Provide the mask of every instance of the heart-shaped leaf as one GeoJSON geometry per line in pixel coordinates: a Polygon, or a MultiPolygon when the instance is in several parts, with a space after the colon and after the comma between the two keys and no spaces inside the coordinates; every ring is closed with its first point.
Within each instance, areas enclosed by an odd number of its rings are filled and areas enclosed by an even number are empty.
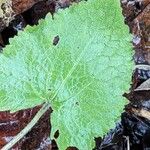
{"type": "Polygon", "coordinates": [[[35,106],[40,104],[48,100],[51,104],[53,109],[52,120],[53,132],[59,130],[60,135],[58,138],[58,143],[61,150],[65,150],[67,146],[76,146],[81,150],[90,150],[93,146],[92,138],[95,136],[103,136],[108,130],[114,126],[119,117],[125,103],[124,99],[122,95],[125,91],[129,89],[133,65],[132,58],[131,42],[130,44],[131,37],[128,29],[124,22],[121,11],[119,0],[91,0],[87,2],[82,2],[79,4],[75,4],[66,10],[60,11],[55,15],[53,20],[49,14],[45,20],[41,21],[38,26],[31,27],[27,27],[23,32],[19,32],[18,36],[10,41],[10,45],[6,47],[0,57],[0,109],[14,111],[35,106]]]}

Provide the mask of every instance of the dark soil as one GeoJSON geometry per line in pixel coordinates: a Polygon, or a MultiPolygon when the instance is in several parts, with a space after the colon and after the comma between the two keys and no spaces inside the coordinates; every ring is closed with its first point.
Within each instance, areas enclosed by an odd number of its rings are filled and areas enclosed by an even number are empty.
{"type": "MultiPolygon", "coordinates": [[[[94,150],[129,150],[128,146],[132,150],[146,150],[150,149],[150,120],[149,120],[142,116],[137,115],[133,109],[142,109],[150,111],[150,91],[144,91],[136,92],[134,91],[139,85],[145,81],[150,78],[150,70],[136,69],[133,74],[132,80],[131,91],[130,93],[125,93],[124,96],[127,97],[130,102],[125,108],[124,112],[121,116],[121,122],[116,124],[116,128],[111,130],[105,137],[95,137],[95,146],[94,150]]],[[[150,0],[121,0],[121,4],[123,9],[123,13],[125,17],[125,23],[130,27],[130,31],[133,35],[133,49],[135,50],[135,54],[133,58],[136,64],[150,64],[150,0]]],[[[18,30],[23,30],[26,25],[33,25],[38,24],[38,20],[45,17],[45,16],[49,11],[52,15],[59,8],[64,8],[69,6],[74,0],[61,0],[57,1],[53,0],[54,1],[41,1],[36,4],[31,8],[23,13],[16,16],[15,20],[10,23],[9,27],[5,28],[0,34],[0,48],[2,49],[5,45],[9,44],[9,38],[17,34],[18,30]]],[[[50,134],[50,128],[51,130],[50,121],[50,109],[40,120],[36,125],[24,139],[19,142],[16,146],[18,148],[32,150],[36,148],[42,149],[41,146],[45,140],[47,141],[50,134]]],[[[0,113],[0,137],[1,135],[1,131],[7,131],[11,128],[15,129],[10,132],[6,132],[3,136],[8,137],[17,134],[33,117],[38,110],[40,106],[35,108],[27,110],[22,110],[14,114],[7,112],[0,113]],[[24,114],[31,117],[24,118],[24,121],[20,116],[24,114]],[[12,119],[18,122],[15,124],[10,124],[12,119]],[[5,122],[4,126],[1,125],[5,122]]],[[[57,144],[55,140],[51,140],[52,144],[45,145],[44,150],[49,149],[56,150],[58,149],[57,144]]],[[[59,41],[59,37],[56,37],[53,42],[55,46],[59,41]]],[[[0,138],[0,146],[5,144],[9,141],[4,141],[0,138]]],[[[66,150],[78,150],[74,147],[70,147],[66,150]]],[[[57,139],[59,135],[59,131],[58,130],[54,137],[57,139]]]]}

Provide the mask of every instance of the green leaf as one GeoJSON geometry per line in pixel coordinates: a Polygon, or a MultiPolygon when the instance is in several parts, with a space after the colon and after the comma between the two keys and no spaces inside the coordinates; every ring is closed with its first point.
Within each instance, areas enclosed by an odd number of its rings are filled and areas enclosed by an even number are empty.
{"type": "Polygon", "coordinates": [[[68,9],[58,12],[54,17],[54,21],[49,14],[44,21],[43,19],[38,26],[32,27],[27,27],[23,32],[19,32],[18,36],[10,40],[11,44],[5,48],[3,53],[0,56],[0,106],[1,110],[9,110],[14,111],[35,106],[42,103],[47,100],[51,103],[53,109],[52,120],[53,133],[59,129],[60,135],[57,142],[61,150],[65,150],[67,146],[75,146],[82,150],[92,150],[93,144],[92,139],[97,136],[102,136],[107,133],[110,128],[114,127],[115,123],[118,119],[126,102],[122,96],[123,93],[129,89],[133,65],[132,58],[132,53],[130,41],[131,39],[128,28],[124,23],[124,20],[121,11],[119,0],[90,0],[87,2],[82,2],[79,4],[75,4],[68,9]],[[53,39],[58,35],[60,39],[57,45],[53,45],[53,39]]]}

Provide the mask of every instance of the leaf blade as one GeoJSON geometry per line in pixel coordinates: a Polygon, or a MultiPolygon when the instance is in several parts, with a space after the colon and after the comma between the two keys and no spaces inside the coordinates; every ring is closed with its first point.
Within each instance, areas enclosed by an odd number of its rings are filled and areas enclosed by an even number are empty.
{"type": "Polygon", "coordinates": [[[27,27],[24,32],[19,33],[19,36],[12,40],[11,44],[5,49],[3,54],[0,57],[0,62],[4,63],[0,68],[2,72],[0,83],[2,83],[2,92],[0,92],[0,97],[7,99],[0,103],[1,109],[9,109],[13,111],[34,106],[41,103],[46,100],[49,100],[52,104],[54,110],[53,115],[53,133],[59,128],[60,136],[58,139],[58,144],[62,150],[69,146],[76,146],[80,149],[92,149],[93,144],[90,140],[96,136],[102,136],[112,127],[113,127],[121,112],[125,103],[124,98],[122,98],[123,92],[129,88],[131,74],[133,63],[131,60],[132,54],[130,41],[131,39],[128,29],[124,24],[119,3],[119,0],[104,1],[94,0],[95,1],[81,2],[78,6],[77,4],[64,11],[60,11],[55,16],[53,21],[50,16],[47,16],[45,20],[40,22],[40,25],[35,27],[27,27]],[[53,45],[53,38],[59,34],[60,40],[56,46],[53,45]],[[24,45],[24,41],[26,41],[26,45],[24,45]]]}

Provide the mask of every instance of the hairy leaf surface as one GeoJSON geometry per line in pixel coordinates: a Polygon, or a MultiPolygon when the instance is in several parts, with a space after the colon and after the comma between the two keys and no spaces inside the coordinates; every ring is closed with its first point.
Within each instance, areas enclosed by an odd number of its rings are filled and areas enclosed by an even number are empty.
{"type": "Polygon", "coordinates": [[[121,11],[119,0],[93,0],[86,2],[82,2],[79,4],[75,4],[66,10],[60,11],[55,15],[53,20],[49,14],[45,20],[41,21],[38,26],[30,27],[28,26],[23,32],[19,32],[18,36],[10,40],[10,45],[6,47],[0,57],[0,110],[9,110],[14,111],[35,106],[48,100],[52,105],[53,110],[52,119],[53,132],[59,129],[60,135],[57,141],[61,150],[65,150],[67,146],[75,146],[82,150],[91,150],[93,146],[92,140],[96,136],[103,136],[109,129],[113,127],[115,123],[118,119],[125,103],[125,101],[122,94],[129,89],[133,64],[132,60],[132,52],[130,42],[131,38],[127,27],[124,23],[121,11]],[[53,40],[56,36],[60,39],[57,45],[53,45],[53,40]]]}

